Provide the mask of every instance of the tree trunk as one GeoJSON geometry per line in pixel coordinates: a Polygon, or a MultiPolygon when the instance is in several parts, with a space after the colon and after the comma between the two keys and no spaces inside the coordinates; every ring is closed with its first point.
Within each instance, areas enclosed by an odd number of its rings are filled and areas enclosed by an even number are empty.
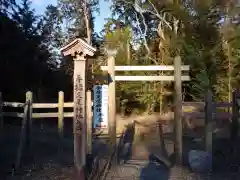
{"type": "Polygon", "coordinates": [[[90,18],[91,18],[90,16],[91,14],[89,6],[88,0],[84,0],[84,15],[86,28],[87,34],[87,41],[91,46],[92,42],[92,31],[93,31],[90,26],[90,18]]]}

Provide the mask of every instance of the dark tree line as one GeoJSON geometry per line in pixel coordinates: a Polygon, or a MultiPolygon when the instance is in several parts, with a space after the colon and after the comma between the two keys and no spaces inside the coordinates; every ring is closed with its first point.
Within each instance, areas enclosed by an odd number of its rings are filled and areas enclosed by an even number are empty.
{"type": "Polygon", "coordinates": [[[20,4],[17,4],[13,1],[1,1],[0,18],[0,92],[2,92],[5,99],[14,101],[19,100],[24,100],[25,92],[29,90],[34,92],[34,97],[37,101],[50,99],[56,97],[59,90],[63,90],[66,92],[71,92],[71,77],[66,75],[64,71],[62,70],[60,65],[61,57],[57,57],[53,52],[58,50],[51,44],[57,43],[53,30],[55,27],[54,19],[56,19],[51,11],[54,7],[48,7],[46,14],[46,16],[38,16],[31,7],[31,0],[22,0],[20,4]]]}

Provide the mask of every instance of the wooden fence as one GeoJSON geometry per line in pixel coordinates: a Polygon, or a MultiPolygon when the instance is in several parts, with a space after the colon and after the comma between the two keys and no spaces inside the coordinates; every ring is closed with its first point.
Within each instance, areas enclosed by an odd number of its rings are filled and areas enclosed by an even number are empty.
{"type": "Polygon", "coordinates": [[[63,131],[64,122],[63,124],[64,117],[73,117],[73,112],[64,112],[64,108],[73,108],[73,102],[64,102],[64,92],[60,91],[59,94],[58,99],[58,103],[33,103],[32,94],[32,92],[27,92],[26,95],[26,101],[25,103],[15,102],[3,102],[1,92],[0,95],[0,112],[1,128],[3,125],[3,117],[16,117],[23,118],[27,115],[25,113],[11,112],[3,112],[3,107],[24,108],[27,104],[29,107],[29,121],[32,121],[32,119],[43,118],[58,118],[58,128],[60,135],[63,131]],[[37,113],[33,113],[33,109],[58,109],[58,111],[57,112],[37,113]]]}
{"type": "MultiPolygon", "coordinates": [[[[64,92],[60,91],[58,95],[58,103],[34,103],[32,97],[32,92],[26,92],[26,103],[14,102],[2,102],[2,95],[0,91],[0,129],[3,125],[3,117],[15,117],[24,118],[25,114],[16,112],[3,112],[3,107],[9,107],[24,108],[29,100],[29,106],[30,120],[40,118],[58,118],[58,125],[59,133],[62,133],[64,126],[63,121],[65,117],[73,117],[73,112],[64,112],[64,108],[73,108],[73,102],[64,102],[64,92]],[[33,113],[33,109],[57,109],[57,112],[37,113],[33,113]]],[[[222,111],[219,109],[230,109],[230,108],[234,109],[240,103],[237,97],[239,93],[233,92],[234,101],[230,102],[213,102],[211,92],[207,92],[205,102],[183,102],[182,106],[183,108],[183,116],[193,118],[200,119],[204,119],[207,114],[212,114],[212,119],[231,119],[233,115],[231,111],[222,111]],[[211,105],[211,108],[207,109],[205,105],[211,105]]]]}
{"type": "Polygon", "coordinates": [[[212,102],[206,99],[205,102],[183,102],[183,114],[184,116],[188,116],[192,118],[200,119],[204,119],[205,117],[206,107],[206,103],[211,104],[211,109],[209,109],[211,112],[213,116],[213,119],[228,119],[232,117],[232,113],[228,110],[233,106],[232,102],[212,102]]]}
{"type": "Polygon", "coordinates": [[[212,92],[208,91],[206,94],[205,98],[205,102],[189,102],[183,103],[183,109],[185,118],[186,117],[198,119],[199,118],[204,119],[205,132],[204,136],[205,140],[205,149],[210,152],[212,152],[212,138],[213,134],[212,123],[217,120],[230,120],[231,122],[230,136],[230,140],[235,141],[239,134],[239,124],[240,112],[239,114],[240,106],[240,92],[235,90],[232,94],[232,101],[230,102],[214,102],[213,99],[212,92]],[[192,108],[193,112],[187,112],[186,109],[188,106],[192,108]],[[194,113],[194,107],[196,111],[194,113]]]}
{"type": "Polygon", "coordinates": [[[4,125],[4,121],[3,118],[6,117],[18,117],[23,119],[22,122],[20,141],[19,146],[17,152],[17,159],[15,165],[16,170],[20,165],[20,161],[21,159],[23,146],[26,144],[27,148],[31,146],[31,135],[32,127],[31,129],[32,123],[32,119],[43,118],[58,118],[58,125],[59,141],[60,139],[59,145],[59,149],[61,149],[61,142],[63,137],[64,119],[66,117],[73,117],[73,112],[64,112],[64,108],[73,108],[73,102],[64,102],[64,92],[60,91],[59,94],[58,99],[58,103],[33,103],[33,97],[32,92],[27,92],[26,95],[26,99],[25,103],[15,102],[4,102],[3,103],[1,91],[0,94],[0,131],[1,133],[4,125]],[[4,107],[21,108],[23,108],[23,113],[15,112],[4,112],[3,109],[4,107]],[[57,109],[57,112],[37,113],[33,113],[33,109],[44,109],[57,109]]]}
{"type": "MultiPolygon", "coordinates": [[[[58,103],[34,103],[32,97],[32,92],[26,92],[26,99],[25,103],[13,102],[2,102],[2,95],[0,92],[0,128],[3,127],[3,117],[16,117],[23,118],[22,125],[20,145],[19,146],[16,166],[18,167],[20,163],[21,155],[22,148],[25,140],[29,147],[31,143],[31,131],[32,119],[43,118],[58,118],[58,131],[60,139],[60,143],[63,137],[64,119],[66,117],[73,117],[73,112],[64,112],[64,108],[73,108],[73,102],[64,102],[64,92],[60,91],[58,98],[58,103]],[[24,112],[23,113],[11,112],[3,112],[3,107],[10,107],[23,108],[24,112]],[[37,113],[33,113],[33,109],[44,109],[57,109],[57,112],[37,113]]],[[[240,93],[234,91],[232,96],[233,98],[232,102],[213,102],[212,93],[209,91],[206,95],[205,102],[183,102],[183,116],[198,119],[198,118],[205,119],[205,139],[206,149],[211,152],[212,136],[212,122],[217,119],[229,119],[232,121],[231,132],[231,139],[233,139],[237,136],[239,123],[238,120],[239,116],[240,98],[240,93]],[[222,112],[218,110],[220,108],[227,108],[230,110],[227,112],[222,112]]],[[[1,133],[2,129],[0,129],[1,133]]]]}
{"type": "MultiPolygon", "coordinates": [[[[65,117],[73,117],[73,112],[64,112],[64,108],[73,108],[73,102],[64,102],[64,92],[60,91],[58,95],[58,103],[34,103],[32,97],[32,92],[26,92],[26,103],[14,102],[2,102],[2,95],[0,91],[0,132],[3,125],[3,117],[16,117],[23,118],[26,116],[24,113],[12,112],[3,112],[3,107],[9,107],[24,108],[29,100],[29,122],[33,119],[44,118],[58,118],[58,129],[60,136],[63,132],[64,125],[64,121],[63,121],[65,117]],[[57,109],[57,112],[37,113],[33,113],[33,109],[57,109]]],[[[183,116],[186,117],[198,119],[205,119],[207,114],[211,114],[211,119],[232,119],[233,115],[230,109],[235,109],[240,106],[240,102],[239,102],[238,98],[240,94],[235,92],[234,91],[232,97],[234,97],[232,102],[213,102],[211,92],[207,92],[205,102],[183,102],[182,106],[183,112],[183,116]],[[224,111],[221,109],[229,109],[228,111],[224,111]],[[212,108],[207,108],[208,105],[212,108]]]]}

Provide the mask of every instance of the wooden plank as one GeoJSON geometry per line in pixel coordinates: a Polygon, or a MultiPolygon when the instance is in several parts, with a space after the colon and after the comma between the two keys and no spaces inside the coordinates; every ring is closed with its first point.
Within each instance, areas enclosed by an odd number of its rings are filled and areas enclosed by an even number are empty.
{"type": "MultiPolygon", "coordinates": [[[[204,107],[205,103],[206,102],[183,102],[183,106],[193,106],[197,108],[199,108],[204,107]]],[[[217,108],[224,107],[230,107],[232,106],[232,102],[213,102],[213,106],[217,108]]]]}
{"type": "MultiPolygon", "coordinates": [[[[47,108],[58,108],[58,103],[33,103],[33,108],[40,108],[38,109],[47,108]]],[[[12,107],[24,107],[25,105],[25,103],[13,102],[3,102],[3,106],[12,107]]],[[[72,108],[74,104],[73,102],[64,102],[64,107],[67,108],[72,108]]],[[[93,102],[92,103],[93,105],[93,102]]]]}
{"type": "MultiPolygon", "coordinates": [[[[115,80],[118,81],[174,81],[174,76],[115,76],[115,80]]],[[[181,81],[190,81],[190,77],[188,76],[181,76],[181,81]]]]}
{"type": "Polygon", "coordinates": [[[58,103],[33,103],[33,108],[40,108],[38,109],[43,108],[58,108],[58,103]]]}
{"type": "Polygon", "coordinates": [[[59,144],[59,151],[61,154],[62,150],[62,143],[64,135],[63,131],[64,127],[64,92],[60,91],[58,97],[58,128],[59,144]]]}
{"type": "Polygon", "coordinates": [[[72,108],[74,105],[74,103],[72,102],[65,102],[64,105],[65,108],[72,108]]]}
{"type": "MultiPolygon", "coordinates": [[[[40,108],[38,109],[43,108],[58,108],[58,103],[34,103],[33,106],[33,108],[40,108]]],[[[64,108],[72,108],[74,104],[73,102],[64,102],[64,108]]]]}
{"type": "Polygon", "coordinates": [[[13,112],[3,112],[3,116],[8,117],[16,117],[23,118],[24,116],[23,117],[24,114],[23,113],[13,112]]]}
{"type": "Polygon", "coordinates": [[[184,112],[201,111],[202,111],[204,110],[205,102],[183,102],[182,104],[182,108],[184,112]]]}
{"type": "MultiPolygon", "coordinates": [[[[218,113],[213,113],[213,119],[217,120],[224,119],[222,120],[227,120],[232,117],[232,114],[228,112],[216,112],[218,113]]],[[[184,112],[183,115],[187,117],[189,117],[195,119],[204,119],[205,117],[205,112],[184,112]]]]}
{"type": "Polygon", "coordinates": [[[213,113],[213,118],[216,120],[221,120],[219,119],[227,120],[232,117],[232,114],[229,112],[216,112],[218,113],[213,113]]]}
{"type": "Polygon", "coordinates": [[[25,105],[25,103],[13,102],[3,102],[3,106],[8,107],[19,107],[23,108],[25,105]]]}
{"type": "MultiPolygon", "coordinates": [[[[58,113],[33,113],[32,116],[32,118],[51,118],[58,117],[58,113]]],[[[8,117],[16,117],[23,118],[23,113],[13,112],[3,112],[3,116],[8,117]]],[[[64,117],[73,117],[73,112],[67,112],[69,113],[64,113],[64,117]]]]}
{"type": "MultiPolygon", "coordinates": [[[[74,103],[72,102],[65,102],[64,105],[65,108],[70,108],[74,106],[74,103]]],[[[92,107],[93,105],[93,100],[91,103],[92,107]]]]}
{"type": "MultiPolygon", "coordinates": [[[[33,106],[33,108],[58,108],[58,103],[34,103],[33,106]]],[[[74,103],[72,102],[64,102],[64,108],[73,108],[74,103]]]]}
{"type": "MultiPolygon", "coordinates": [[[[150,66],[115,66],[115,71],[172,71],[174,70],[174,66],[170,65],[166,65],[154,66],[148,65],[150,66]]],[[[188,71],[189,69],[189,65],[182,65],[181,67],[181,71],[188,71]]],[[[103,71],[107,71],[108,70],[108,66],[101,66],[101,70],[103,71]]]]}
{"type": "Polygon", "coordinates": [[[69,113],[64,113],[64,117],[73,117],[74,116],[73,112],[67,112],[69,113]]]}
{"type": "Polygon", "coordinates": [[[232,102],[217,102],[212,104],[215,106],[213,107],[218,108],[224,107],[228,108],[232,107],[232,102]]]}
{"type": "Polygon", "coordinates": [[[183,102],[182,105],[185,106],[194,106],[195,107],[196,106],[200,107],[204,107],[205,103],[206,102],[183,102]]]}
{"type": "MultiPolygon", "coordinates": [[[[200,110],[204,108],[205,104],[205,102],[183,102],[183,109],[190,108],[188,109],[200,110]]],[[[232,102],[213,102],[213,108],[230,108],[232,106],[232,102]]]]}
{"type": "MultiPolygon", "coordinates": [[[[58,117],[58,113],[34,113],[32,114],[33,118],[51,118],[58,117]]],[[[73,117],[73,112],[68,112],[70,113],[64,113],[64,117],[73,117]]]]}

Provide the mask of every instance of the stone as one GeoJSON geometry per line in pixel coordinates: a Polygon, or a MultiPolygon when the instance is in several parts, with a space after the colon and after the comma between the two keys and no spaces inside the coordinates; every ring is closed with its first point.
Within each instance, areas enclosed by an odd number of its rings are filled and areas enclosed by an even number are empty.
{"type": "Polygon", "coordinates": [[[212,154],[208,152],[197,150],[191,150],[188,154],[188,161],[191,168],[193,172],[198,173],[203,173],[208,172],[212,170],[212,154]]]}

